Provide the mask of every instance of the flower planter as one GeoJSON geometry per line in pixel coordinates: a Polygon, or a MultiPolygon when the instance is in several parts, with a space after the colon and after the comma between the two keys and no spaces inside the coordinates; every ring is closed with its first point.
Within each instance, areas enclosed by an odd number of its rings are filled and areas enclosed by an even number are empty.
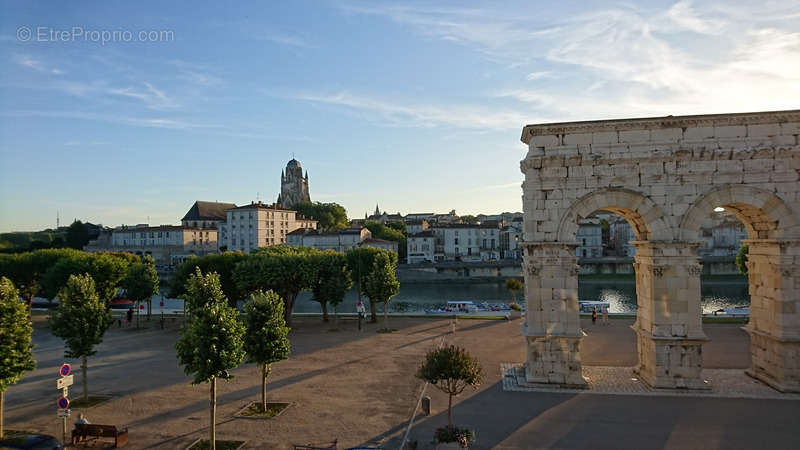
{"type": "Polygon", "coordinates": [[[510,320],[517,319],[522,317],[522,312],[520,311],[515,310],[511,309],[509,313],[509,318],[510,320]]]}

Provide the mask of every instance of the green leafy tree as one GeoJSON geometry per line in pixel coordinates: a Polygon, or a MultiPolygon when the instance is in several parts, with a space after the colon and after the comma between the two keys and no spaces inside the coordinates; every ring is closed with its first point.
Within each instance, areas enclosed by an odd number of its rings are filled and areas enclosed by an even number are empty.
{"type": "Polygon", "coordinates": [[[290,351],[290,346],[288,336],[290,329],[285,325],[283,300],[272,291],[263,292],[257,291],[252,296],[250,301],[245,305],[246,319],[246,335],[244,341],[244,347],[247,357],[247,362],[258,364],[261,375],[261,402],[262,412],[267,412],[267,378],[271,371],[271,364],[288,358],[290,351]]]}
{"type": "MultiPolygon", "coordinates": [[[[350,270],[354,280],[358,286],[358,297],[360,302],[366,281],[373,267],[376,255],[384,253],[388,256],[391,263],[396,266],[398,258],[397,252],[371,247],[359,247],[348,250],[346,255],[347,264],[350,270]]],[[[371,317],[371,322],[376,323],[377,321],[375,302],[373,299],[369,298],[371,317]]]]}
{"type": "Polygon", "coordinates": [[[191,258],[178,266],[172,276],[170,286],[169,295],[172,297],[178,297],[183,298],[186,292],[187,282],[190,277],[194,274],[196,269],[200,268],[203,273],[216,272],[219,276],[222,290],[229,301],[230,306],[236,307],[238,300],[242,300],[246,297],[246,293],[241,291],[233,278],[233,272],[236,265],[249,257],[240,251],[230,251],[219,254],[212,254],[201,257],[191,258]]]}
{"type": "Polygon", "coordinates": [[[746,264],[748,260],[749,248],[747,244],[742,244],[739,249],[736,257],[735,262],[739,272],[746,276],[748,275],[748,269],[746,264]]]}
{"type": "Polygon", "coordinates": [[[3,438],[3,424],[4,392],[12,385],[17,383],[25,372],[34,369],[36,365],[33,356],[32,334],[33,330],[27,309],[24,304],[19,301],[19,293],[10,280],[5,277],[1,277],[0,282],[0,352],[2,359],[0,366],[0,438],[3,438]]]}
{"type": "Polygon", "coordinates": [[[90,275],[70,275],[65,287],[58,293],[59,306],[49,319],[49,324],[53,334],[63,339],[66,345],[65,358],[81,358],[83,396],[84,400],[88,401],[87,357],[96,354],[94,347],[102,342],[103,336],[111,324],[111,314],[97,295],[94,281],[90,275]]]}
{"type": "Polygon", "coordinates": [[[317,271],[316,256],[320,251],[311,248],[286,246],[274,246],[259,249],[252,253],[243,261],[236,265],[233,275],[239,289],[244,292],[251,293],[261,290],[273,290],[285,301],[284,317],[287,325],[291,327],[291,316],[296,298],[301,291],[311,289],[317,278],[317,271]]]}
{"type": "MultiPolygon", "coordinates": [[[[144,301],[148,301],[148,319],[150,318],[152,307],[152,296],[159,292],[159,281],[157,272],[155,268],[154,260],[148,256],[141,262],[129,266],[126,277],[123,281],[122,286],[125,290],[128,298],[137,303],[144,301]]],[[[139,326],[137,313],[137,328],[139,326]]]]}
{"type": "Polygon", "coordinates": [[[18,289],[30,312],[33,299],[37,294],[46,272],[64,257],[72,257],[82,253],[72,249],[46,249],[25,253],[9,255],[0,255],[0,276],[4,276],[10,279],[18,289]]]}
{"type": "Polygon", "coordinates": [[[229,306],[220,286],[219,276],[215,273],[203,275],[199,268],[189,279],[187,285],[186,302],[192,306],[192,317],[188,324],[181,330],[181,334],[176,344],[176,350],[179,362],[187,375],[195,375],[191,384],[195,385],[204,382],[210,383],[210,448],[215,450],[216,382],[217,378],[228,379],[234,377],[228,372],[241,364],[245,355],[243,348],[245,333],[245,327],[239,319],[239,314],[237,310],[229,306]]]}
{"type": "Polygon", "coordinates": [[[398,247],[399,257],[405,261],[407,250],[407,234],[405,226],[395,222],[383,223],[375,221],[366,221],[364,226],[370,230],[373,238],[398,242],[398,247]]]}
{"type": "Polygon", "coordinates": [[[76,252],[59,259],[57,263],[47,270],[41,284],[40,293],[47,298],[54,298],[65,285],[71,275],[89,274],[92,278],[96,287],[97,293],[102,300],[107,303],[113,298],[127,274],[129,263],[127,258],[105,253],[96,253],[76,252]]]}
{"type": "Polygon", "coordinates": [[[346,229],[349,223],[347,217],[346,209],[337,203],[325,203],[305,201],[295,205],[293,209],[303,216],[310,217],[317,220],[319,228],[327,230],[346,229]]]}
{"type": "Polygon", "coordinates": [[[516,278],[508,278],[505,282],[505,286],[508,291],[512,294],[512,301],[516,301],[516,296],[517,292],[523,288],[523,282],[516,278]]]}
{"type": "Polygon", "coordinates": [[[478,222],[478,219],[473,215],[464,215],[460,216],[461,223],[473,224],[478,222]]]}
{"type": "Polygon", "coordinates": [[[452,345],[447,347],[433,350],[427,353],[424,363],[419,368],[416,374],[417,377],[432,384],[441,391],[449,395],[448,412],[448,428],[452,428],[452,418],[451,414],[453,397],[461,394],[467,386],[477,387],[481,383],[483,376],[482,369],[478,361],[463,349],[452,345]]]}
{"type": "Polygon", "coordinates": [[[389,252],[384,252],[376,255],[373,262],[373,266],[365,281],[365,293],[369,297],[371,302],[379,302],[383,303],[384,317],[384,326],[388,331],[388,302],[399,292],[400,284],[396,277],[396,263],[393,263],[387,254],[389,252]]]}
{"type": "Polygon", "coordinates": [[[89,233],[87,225],[76,219],[67,229],[66,236],[66,245],[75,249],[82,249],[89,241],[89,233]]]}
{"type": "Polygon", "coordinates": [[[312,289],[313,295],[312,299],[320,303],[323,313],[323,321],[328,322],[328,313],[327,304],[334,306],[334,314],[336,318],[336,307],[341,304],[347,291],[351,288],[353,284],[344,253],[328,250],[320,253],[317,257],[317,278],[314,283],[312,289]]]}

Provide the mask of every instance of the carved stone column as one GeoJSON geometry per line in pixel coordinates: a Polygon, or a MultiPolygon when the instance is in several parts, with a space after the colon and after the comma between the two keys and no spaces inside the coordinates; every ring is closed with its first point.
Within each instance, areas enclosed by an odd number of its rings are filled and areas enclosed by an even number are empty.
{"type": "Polygon", "coordinates": [[[658,388],[675,388],[706,389],[711,388],[702,379],[702,344],[708,340],[702,329],[700,282],[701,267],[697,253],[698,243],[637,241],[631,243],[636,247],[635,268],[638,309],[636,322],[632,327],[637,334],[639,361],[636,371],[647,384],[658,388]]]}
{"type": "Polygon", "coordinates": [[[749,248],[747,267],[751,301],[749,322],[745,329],[751,337],[751,366],[746,372],[750,375],[783,392],[800,392],[800,241],[750,240],[743,240],[749,248]]]}
{"type": "Polygon", "coordinates": [[[578,267],[575,253],[578,243],[528,242],[523,244],[524,250],[523,272],[525,279],[526,319],[522,325],[522,332],[527,344],[526,377],[528,382],[537,383],[547,383],[572,386],[585,386],[586,382],[582,375],[582,370],[579,347],[583,336],[580,329],[578,302],[578,267]]]}

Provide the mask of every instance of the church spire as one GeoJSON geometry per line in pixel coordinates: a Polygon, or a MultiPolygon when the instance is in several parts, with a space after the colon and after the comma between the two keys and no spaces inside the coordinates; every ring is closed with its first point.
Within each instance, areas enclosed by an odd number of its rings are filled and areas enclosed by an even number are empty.
{"type": "Polygon", "coordinates": [[[380,211],[377,203],[376,202],[376,206],[374,214],[376,216],[380,216],[380,211]]]}

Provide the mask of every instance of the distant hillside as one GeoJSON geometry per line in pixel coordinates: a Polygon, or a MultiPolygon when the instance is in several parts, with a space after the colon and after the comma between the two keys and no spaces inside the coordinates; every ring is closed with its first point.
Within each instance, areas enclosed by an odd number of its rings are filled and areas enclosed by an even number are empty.
{"type": "Polygon", "coordinates": [[[31,232],[14,232],[0,233],[0,252],[7,253],[13,253],[46,248],[54,248],[69,247],[82,249],[90,239],[95,239],[102,229],[102,226],[75,221],[70,226],[31,232]]]}

